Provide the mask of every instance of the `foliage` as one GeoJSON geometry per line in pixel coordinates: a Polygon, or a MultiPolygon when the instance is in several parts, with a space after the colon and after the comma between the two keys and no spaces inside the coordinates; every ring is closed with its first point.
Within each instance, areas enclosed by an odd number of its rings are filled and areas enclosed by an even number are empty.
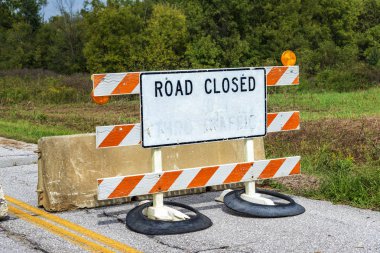
{"type": "Polygon", "coordinates": [[[364,88],[379,84],[380,68],[380,0],[359,0],[313,1],[269,0],[265,1],[239,0],[224,1],[220,0],[164,0],[132,1],[128,0],[88,1],[80,12],[74,13],[68,8],[60,7],[60,14],[43,23],[38,11],[47,2],[43,0],[11,1],[0,1],[0,69],[43,68],[62,73],[89,72],[109,72],[193,68],[238,67],[248,66],[277,65],[282,52],[287,49],[293,49],[298,57],[298,64],[302,67],[304,89],[345,91],[364,88]]]}
{"type": "Polygon", "coordinates": [[[141,36],[144,22],[144,9],[130,6],[122,6],[115,4],[108,7],[97,7],[91,12],[85,14],[85,19],[87,30],[87,42],[84,49],[84,54],[87,60],[89,70],[95,72],[111,72],[124,71],[127,69],[137,70],[141,68],[142,62],[141,56],[143,48],[141,36]]]}
{"type": "Polygon", "coordinates": [[[188,36],[186,24],[186,17],[182,12],[168,5],[164,5],[158,4],[153,7],[152,13],[152,17],[148,20],[146,28],[144,32],[144,44],[145,44],[143,53],[141,57],[144,59],[144,65],[143,69],[152,70],[171,69],[180,68],[185,66],[183,58],[186,47],[187,38],[188,36]]]}
{"type": "Polygon", "coordinates": [[[0,72],[0,104],[5,104],[12,105],[26,103],[54,103],[58,104],[73,102],[90,101],[89,94],[91,85],[86,75],[80,75],[66,76],[54,74],[50,72],[37,70],[33,71],[23,70],[18,71],[4,71],[0,72]]]}
{"type": "Polygon", "coordinates": [[[64,135],[73,134],[77,132],[67,129],[59,127],[52,127],[46,126],[39,124],[32,124],[29,122],[20,120],[15,122],[11,122],[0,120],[0,135],[6,137],[24,141],[28,142],[32,142],[36,143],[39,139],[45,136],[64,135]]]}
{"type": "Polygon", "coordinates": [[[380,209],[380,163],[373,161],[370,163],[363,165],[355,164],[352,157],[345,157],[341,154],[332,151],[325,147],[324,146],[313,158],[311,167],[313,171],[312,173],[318,175],[322,178],[320,187],[316,192],[312,193],[312,196],[320,196],[335,202],[354,205],[359,207],[380,209]]]}

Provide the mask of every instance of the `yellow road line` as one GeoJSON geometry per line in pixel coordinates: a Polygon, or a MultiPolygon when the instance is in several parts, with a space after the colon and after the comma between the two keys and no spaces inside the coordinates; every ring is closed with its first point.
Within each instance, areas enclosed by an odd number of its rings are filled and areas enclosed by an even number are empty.
{"type": "Polygon", "coordinates": [[[136,253],[141,252],[127,245],[94,232],[81,226],[51,214],[29,205],[21,201],[6,195],[6,200],[13,204],[40,216],[46,219],[57,223],[67,228],[77,232],[86,236],[94,240],[102,243],[110,247],[118,250],[122,252],[136,253]]]}
{"type": "Polygon", "coordinates": [[[31,215],[13,206],[8,207],[9,212],[22,219],[35,224],[41,227],[70,241],[78,245],[87,250],[94,252],[107,252],[111,253],[114,252],[110,250],[95,243],[85,239],[64,229],[54,225],[39,218],[31,215]]]}

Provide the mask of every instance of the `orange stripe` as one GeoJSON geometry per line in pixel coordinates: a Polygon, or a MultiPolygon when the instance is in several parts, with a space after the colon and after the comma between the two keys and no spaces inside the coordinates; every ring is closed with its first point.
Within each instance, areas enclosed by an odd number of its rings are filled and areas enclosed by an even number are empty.
{"type": "Polygon", "coordinates": [[[139,83],[140,77],[140,73],[129,73],[125,75],[125,76],[118,85],[112,92],[112,94],[128,94],[132,92],[136,87],[139,83]]]}
{"type": "Polygon", "coordinates": [[[102,142],[99,146],[100,147],[105,147],[118,146],[126,136],[127,136],[134,126],[133,124],[129,125],[123,125],[115,126],[107,136],[102,142]]]}
{"type": "Polygon", "coordinates": [[[284,162],[285,162],[286,158],[279,158],[281,159],[277,159],[271,160],[260,175],[259,178],[262,179],[269,178],[273,178],[273,177],[279,169],[284,162]]]}
{"type": "Polygon", "coordinates": [[[279,113],[271,113],[267,114],[267,127],[271,126],[270,125],[276,117],[278,114],[279,113]]]}
{"type": "Polygon", "coordinates": [[[267,75],[267,85],[270,86],[275,85],[285,72],[288,68],[289,67],[273,67],[267,75]]]}
{"type": "Polygon", "coordinates": [[[98,85],[103,79],[106,75],[107,74],[95,74],[97,75],[93,75],[93,88],[95,89],[98,85]]]}
{"type": "Polygon", "coordinates": [[[300,174],[300,161],[298,161],[298,162],[295,166],[290,173],[290,175],[299,174],[300,174]]]}
{"type": "Polygon", "coordinates": [[[250,163],[245,163],[236,165],[232,172],[229,175],[224,181],[223,184],[238,182],[240,182],[243,177],[252,166],[253,164],[252,162],[250,163]]]}
{"type": "Polygon", "coordinates": [[[103,179],[98,179],[98,185],[100,185],[103,181],[103,179]]]}
{"type": "Polygon", "coordinates": [[[292,83],[293,84],[299,84],[299,74],[294,80],[292,83]]]}
{"type": "Polygon", "coordinates": [[[190,183],[187,187],[187,188],[191,188],[200,187],[204,186],[213,175],[219,167],[220,166],[213,166],[215,167],[210,167],[202,168],[195,177],[190,183]]]}
{"type": "Polygon", "coordinates": [[[127,197],[130,193],[136,186],[141,180],[144,176],[145,175],[136,175],[138,176],[125,177],[119,184],[111,194],[107,197],[108,199],[122,197],[127,197]]]}
{"type": "Polygon", "coordinates": [[[149,193],[152,194],[152,193],[168,191],[168,190],[177,178],[181,175],[182,171],[183,170],[177,170],[179,171],[174,171],[166,172],[162,175],[161,176],[157,183],[156,183],[150,191],[149,193]]]}
{"type": "Polygon", "coordinates": [[[282,128],[282,130],[293,130],[297,128],[299,126],[300,122],[300,117],[299,112],[294,112],[292,115],[282,128]]]}

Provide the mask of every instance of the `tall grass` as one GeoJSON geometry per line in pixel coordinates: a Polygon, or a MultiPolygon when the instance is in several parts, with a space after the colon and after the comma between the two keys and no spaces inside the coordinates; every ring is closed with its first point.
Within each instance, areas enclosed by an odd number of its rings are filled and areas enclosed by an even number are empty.
{"type": "Polygon", "coordinates": [[[0,104],[41,103],[53,103],[57,104],[90,101],[89,94],[91,90],[91,84],[90,75],[85,74],[65,75],[59,75],[49,71],[41,70],[17,70],[13,71],[0,71],[0,104]]]}
{"type": "Polygon", "coordinates": [[[327,148],[325,147],[318,150],[314,156],[306,158],[308,160],[305,167],[306,172],[321,178],[321,184],[317,189],[308,193],[309,196],[326,199],[330,200],[337,203],[349,204],[355,206],[363,208],[370,208],[380,210],[380,161],[371,161],[365,164],[355,163],[353,157],[345,157],[340,153],[334,152],[327,148]]]}

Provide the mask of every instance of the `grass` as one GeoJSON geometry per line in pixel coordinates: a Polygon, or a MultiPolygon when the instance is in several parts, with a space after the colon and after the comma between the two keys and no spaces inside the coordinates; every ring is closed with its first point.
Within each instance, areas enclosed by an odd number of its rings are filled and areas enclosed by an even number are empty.
{"type": "Polygon", "coordinates": [[[347,157],[341,154],[332,151],[327,148],[322,148],[313,155],[304,157],[304,161],[303,165],[307,174],[316,176],[321,179],[319,188],[308,190],[302,189],[298,189],[294,192],[299,195],[302,190],[302,195],[319,199],[327,199],[336,203],[347,204],[362,208],[368,208],[376,210],[380,210],[380,160],[378,159],[369,161],[365,163],[356,163],[353,157],[347,157]]]}
{"type": "Polygon", "coordinates": [[[299,92],[270,94],[268,96],[268,107],[273,111],[297,110],[301,111],[302,120],[305,121],[325,119],[355,119],[365,117],[380,116],[380,87],[375,87],[366,90],[362,90],[340,93],[332,91],[320,93],[303,93],[299,92]]]}
{"type": "Polygon", "coordinates": [[[42,125],[38,125],[25,121],[20,120],[12,122],[0,120],[0,136],[14,139],[29,142],[35,142],[42,137],[46,136],[61,135],[65,135],[77,133],[77,132],[72,130],[61,127],[51,127],[42,125]]]}
{"type": "MultiPolygon", "coordinates": [[[[318,199],[324,199],[339,203],[380,211],[380,86],[369,88],[370,89],[338,93],[333,91],[321,92],[309,92],[293,87],[283,87],[279,90],[270,88],[268,96],[268,111],[276,112],[297,110],[301,111],[302,122],[300,131],[270,134],[265,141],[267,158],[301,155],[303,176],[288,177],[281,181],[270,180],[270,186],[296,194],[318,199]]],[[[36,143],[40,137],[95,132],[95,126],[140,122],[138,95],[113,97],[110,104],[99,106],[89,102],[90,84],[88,75],[62,76],[42,71],[36,72],[21,71],[16,73],[0,73],[0,136],[36,143]]]]}
{"type": "MultiPolygon", "coordinates": [[[[140,121],[139,112],[139,100],[138,96],[124,96],[124,98],[119,98],[106,105],[102,106],[87,102],[65,103],[60,104],[50,103],[45,104],[34,101],[29,101],[25,103],[14,103],[0,104],[0,117],[3,121],[14,122],[21,120],[34,124],[38,127],[49,126],[52,130],[57,129],[57,134],[61,133],[60,129],[67,129],[76,132],[86,133],[95,131],[95,126],[129,123],[136,123],[140,121]]],[[[276,112],[292,110],[300,110],[303,123],[304,122],[325,120],[328,119],[359,119],[365,117],[380,117],[380,111],[379,101],[380,93],[380,88],[373,88],[368,90],[343,93],[330,92],[320,93],[307,93],[303,94],[299,93],[291,94],[268,94],[269,100],[268,106],[269,111],[276,112]]],[[[31,141],[36,142],[39,135],[31,141]]]]}
{"type": "Polygon", "coordinates": [[[349,172],[339,171],[335,173],[329,173],[324,179],[319,190],[310,196],[322,199],[328,199],[336,203],[350,204],[351,205],[362,208],[370,208],[376,210],[380,210],[380,165],[376,168],[368,166],[352,166],[349,172]]]}

